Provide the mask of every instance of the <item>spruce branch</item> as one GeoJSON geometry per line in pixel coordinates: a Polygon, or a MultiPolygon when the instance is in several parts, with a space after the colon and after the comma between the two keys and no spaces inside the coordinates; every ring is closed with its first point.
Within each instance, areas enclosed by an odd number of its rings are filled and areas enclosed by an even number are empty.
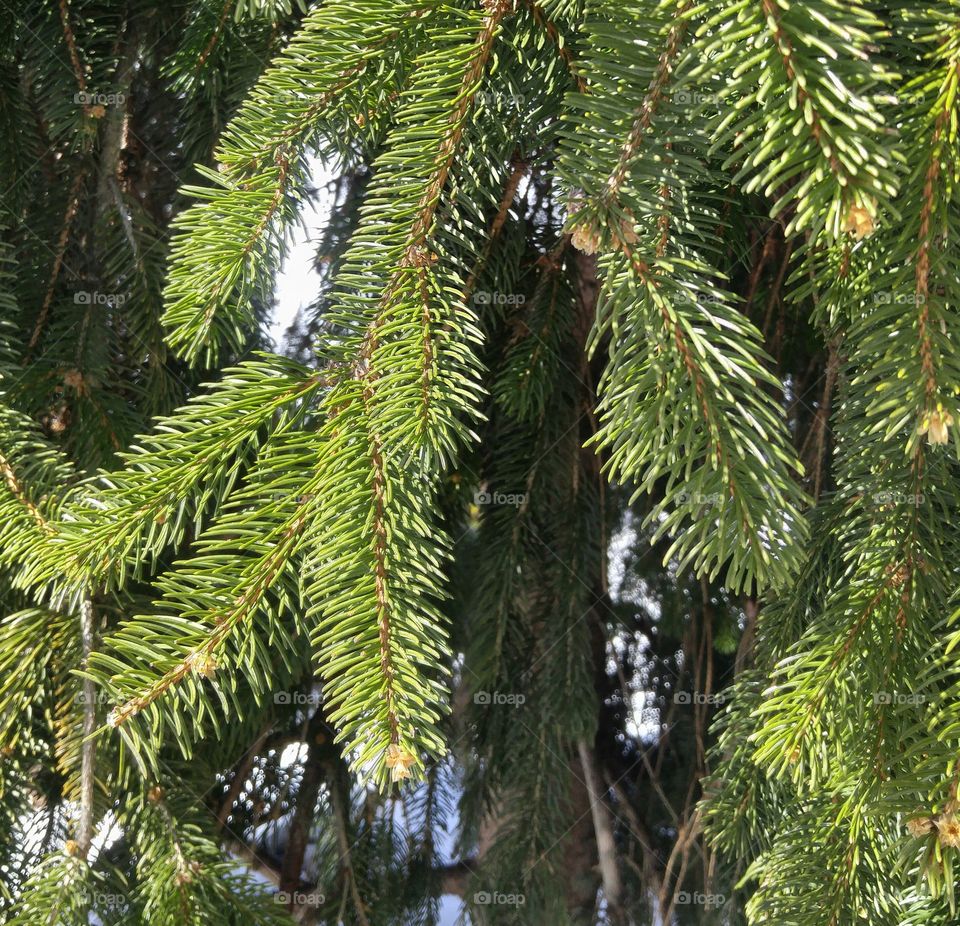
{"type": "Polygon", "coordinates": [[[201,200],[175,222],[179,232],[172,245],[173,269],[166,285],[164,322],[170,344],[192,362],[213,362],[227,350],[237,350],[252,318],[251,300],[265,296],[270,274],[280,261],[285,231],[296,215],[296,202],[291,190],[304,185],[300,163],[309,142],[321,136],[326,149],[339,150],[347,158],[353,140],[362,131],[357,121],[397,79],[390,68],[377,69],[378,62],[394,57],[418,30],[421,13],[398,1],[390,9],[370,3],[324,6],[311,12],[301,33],[263,78],[226,133],[217,153],[223,172],[205,171],[212,188],[191,190],[201,200]],[[334,103],[351,114],[347,136],[331,108],[334,103]],[[250,145],[266,135],[271,139],[267,147],[250,145]],[[361,79],[373,73],[372,83],[361,79]]]}
{"type": "Polygon", "coordinates": [[[467,119],[509,3],[495,3],[484,13],[472,38],[424,53],[417,76],[424,100],[412,96],[397,115],[401,125],[407,123],[406,106],[422,121],[425,104],[431,106],[434,147],[424,151],[422,138],[400,136],[384,159],[385,173],[370,193],[370,213],[342,272],[357,290],[344,292],[331,324],[350,336],[330,354],[339,381],[326,398],[328,417],[323,429],[335,466],[324,466],[318,532],[313,539],[323,553],[311,557],[311,582],[320,615],[316,639],[330,717],[352,749],[354,767],[376,760],[373,774],[381,784],[407,777],[422,748],[435,754],[441,745],[435,726],[443,706],[439,681],[423,672],[442,652],[444,638],[435,605],[440,589],[438,569],[447,555],[447,543],[432,532],[422,494],[464,430],[458,415],[472,412],[470,376],[476,361],[469,355],[470,325],[456,318],[466,307],[449,305],[447,278],[462,289],[461,281],[431,255],[438,211],[464,138],[467,119]],[[373,231],[390,234],[391,251],[372,267],[364,247],[373,231]],[[373,304],[354,280],[378,281],[383,293],[373,304]],[[463,73],[449,77],[449,55],[462,62],[463,73]],[[455,340],[443,330],[467,333],[455,340]],[[353,485],[366,485],[366,499],[353,485]],[[406,456],[410,472],[397,465],[406,456]]]}
{"type": "Polygon", "coordinates": [[[248,465],[267,430],[279,427],[282,421],[304,415],[313,395],[327,384],[325,376],[281,358],[262,356],[226,372],[209,394],[197,396],[175,414],[160,420],[154,434],[144,439],[140,446],[122,456],[127,468],[97,477],[71,498],[69,521],[63,522],[63,552],[76,563],[67,574],[78,583],[90,578],[108,587],[128,574],[142,575],[168,547],[178,545],[191,524],[198,529],[225,503],[244,466],[248,465]],[[214,494],[218,501],[211,512],[207,502],[214,494]]]}
{"type": "Polygon", "coordinates": [[[726,84],[718,88],[718,100],[726,105],[711,119],[715,150],[733,149],[724,166],[740,166],[736,178],[748,193],[758,189],[775,198],[770,215],[790,213],[785,233],[808,231],[812,239],[838,240],[847,232],[859,239],[872,231],[878,215],[896,194],[898,161],[880,111],[880,96],[893,83],[894,73],[871,54],[871,37],[883,34],[884,24],[865,6],[828,0],[798,8],[764,0],[760,3],[712,4],[696,31],[695,50],[703,62],[692,71],[697,78],[723,78],[726,84]]]}
{"type": "Polygon", "coordinates": [[[215,49],[220,39],[226,24],[235,4],[235,0],[226,0],[221,10],[208,42],[198,57],[194,69],[195,72],[199,72],[215,49]]]}

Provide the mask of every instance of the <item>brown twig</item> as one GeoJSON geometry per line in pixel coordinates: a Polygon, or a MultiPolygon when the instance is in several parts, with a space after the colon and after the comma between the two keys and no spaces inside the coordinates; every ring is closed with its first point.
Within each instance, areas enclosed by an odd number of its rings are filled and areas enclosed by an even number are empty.
{"type": "Polygon", "coordinates": [[[194,68],[194,74],[199,72],[213,51],[217,44],[227,19],[234,4],[235,0],[226,0],[215,28],[207,45],[200,55],[194,68]]]}
{"type": "Polygon", "coordinates": [[[80,191],[85,178],[85,172],[81,169],[75,177],[68,194],[67,205],[62,226],[54,256],[54,261],[44,300],[27,347],[23,362],[25,366],[31,358],[33,351],[39,342],[48,318],[52,304],[56,287],[63,264],[70,237],[71,226],[78,210],[80,201],[80,191]]]}

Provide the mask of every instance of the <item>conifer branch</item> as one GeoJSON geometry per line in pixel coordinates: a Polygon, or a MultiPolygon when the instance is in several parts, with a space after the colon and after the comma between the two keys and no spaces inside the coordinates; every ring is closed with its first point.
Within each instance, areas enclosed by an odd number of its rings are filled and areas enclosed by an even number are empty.
{"type": "Polygon", "coordinates": [[[195,67],[195,72],[199,72],[215,49],[220,39],[222,32],[235,3],[235,0],[226,0],[221,11],[215,27],[207,44],[198,58],[195,67]]]}
{"type": "Polygon", "coordinates": [[[806,89],[804,81],[798,79],[793,44],[790,37],[785,33],[782,25],[780,9],[774,0],[761,0],[762,9],[767,25],[770,30],[792,93],[795,93],[800,105],[804,108],[812,137],[816,142],[831,170],[836,174],[842,185],[846,186],[851,179],[836,153],[835,142],[818,109],[806,89]]]}
{"type": "Polygon", "coordinates": [[[112,711],[109,720],[111,726],[118,727],[161,697],[191,674],[211,678],[219,666],[217,654],[227,638],[260,607],[265,596],[297,547],[310,511],[308,502],[303,502],[299,513],[284,526],[275,545],[246,571],[237,595],[230,605],[209,610],[204,620],[213,628],[201,643],[189,649],[183,658],[148,688],[112,711]]]}
{"type": "Polygon", "coordinates": [[[0,453],[0,472],[10,493],[35,523],[39,530],[48,535],[53,534],[55,530],[28,496],[9,460],[4,455],[0,453]]]}
{"type": "MultiPolygon", "coordinates": [[[[412,519],[401,547],[397,533],[400,500],[413,484],[388,461],[400,448],[443,446],[439,427],[447,427],[447,408],[433,409],[433,368],[439,361],[434,335],[440,310],[430,303],[437,286],[432,277],[429,248],[438,209],[464,135],[465,125],[481,78],[488,65],[500,23],[511,5],[497,2],[486,11],[468,47],[459,52],[465,65],[448,98],[436,102],[446,107],[433,150],[426,159],[419,155],[409,170],[426,169],[416,191],[405,194],[413,210],[398,217],[394,264],[385,261],[382,293],[343,360],[333,365],[342,381],[328,396],[330,442],[344,453],[349,432],[357,436],[355,464],[363,467],[371,498],[354,512],[331,498],[331,511],[342,510],[369,538],[369,552],[362,554],[371,571],[369,628],[361,631],[376,640],[378,705],[346,710],[344,680],[330,678],[329,653],[343,652],[342,632],[334,626],[344,618],[326,605],[319,632],[320,658],[333,720],[348,721],[340,731],[363,749],[361,757],[377,757],[381,771],[387,758],[404,763],[418,761],[412,745],[419,741],[433,750],[431,731],[414,732],[409,719],[410,695],[399,689],[416,683],[430,699],[438,693],[434,682],[418,679],[409,655],[399,666],[400,638],[406,638],[417,621],[416,637],[426,642],[425,630],[436,619],[428,608],[429,625],[418,614],[426,603],[405,614],[401,601],[410,606],[409,592],[401,587],[401,575],[413,569],[412,563],[424,556],[428,577],[444,548],[431,539],[420,553],[415,550],[427,540],[419,514],[412,519]],[[389,389],[405,375],[399,357],[405,343],[417,361],[409,384],[420,400],[410,433],[399,429],[389,389]],[[394,319],[417,319],[410,329],[398,328],[394,319]]],[[[325,594],[335,601],[346,593],[326,588],[325,594]]],[[[357,318],[344,314],[344,326],[356,328],[357,318]]],[[[359,271],[368,280],[374,273],[367,267],[359,271]]],[[[398,768],[400,778],[408,775],[406,764],[398,768]]],[[[332,483],[322,493],[341,491],[332,483]]],[[[403,155],[392,155],[392,163],[402,162],[403,155]]],[[[345,661],[345,651],[333,665],[345,661]]]]}
{"type": "Polygon", "coordinates": [[[579,70],[574,57],[555,23],[549,19],[544,8],[533,0],[524,0],[530,9],[538,26],[544,30],[555,47],[558,54],[565,65],[576,85],[578,92],[583,93],[588,92],[588,85],[579,70]]]}
{"type": "Polygon", "coordinates": [[[87,85],[83,67],[80,60],[75,38],[70,20],[68,0],[59,0],[59,12],[65,45],[66,44],[78,90],[82,92],[86,91],[87,85]]]}
{"type": "Polygon", "coordinates": [[[23,361],[24,365],[28,364],[41,338],[48,319],[70,239],[71,228],[80,205],[80,194],[85,178],[85,171],[81,169],[77,172],[68,194],[66,209],[54,255],[54,260],[44,299],[31,335],[23,361]]]}
{"type": "Polygon", "coordinates": [[[220,486],[225,502],[242,463],[257,445],[264,427],[276,427],[285,415],[302,415],[313,395],[330,384],[326,373],[313,373],[298,364],[262,357],[225,372],[224,378],[208,396],[199,396],[172,416],[160,421],[157,433],[144,441],[143,447],[124,454],[125,472],[101,475],[95,488],[72,499],[70,522],[65,524],[64,551],[75,557],[76,565],[68,574],[80,583],[86,577],[109,585],[131,568],[138,574],[168,546],[178,543],[190,521],[198,526],[205,521],[203,499],[213,486],[220,486]]]}
{"type": "Polygon", "coordinates": [[[687,16],[692,0],[681,0],[675,12],[675,20],[668,33],[663,50],[659,56],[649,89],[641,105],[635,110],[633,123],[619,155],[617,162],[606,183],[605,197],[614,201],[626,178],[630,167],[651,125],[671,79],[689,24],[687,16]]]}
{"type": "Polygon", "coordinates": [[[939,110],[933,122],[933,131],[926,170],[923,177],[922,202],[919,218],[919,243],[915,259],[915,290],[918,315],[918,333],[920,344],[921,369],[923,373],[927,405],[925,412],[929,415],[936,411],[935,400],[939,393],[932,341],[929,330],[930,318],[928,301],[930,296],[930,267],[933,238],[931,223],[938,199],[946,194],[946,190],[936,188],[942,183],[942,174],[945,151],[945,135],[950,129],[951,118],[955,116],[955,110],[947,102],[955,98],[960,80],[960,54],[955,54],[949,63],[938,101],[939,110]]]}
{"type": "Polygon", "coordinates": [[[463,301],[467,302],[472,295],[478,279],[485,267],[502,230],[522,179],[527,173],[530,166],[521,160],[515,163],[501,195],[497,210],[485,239],[484,245],[464,284],[463,301]]]}

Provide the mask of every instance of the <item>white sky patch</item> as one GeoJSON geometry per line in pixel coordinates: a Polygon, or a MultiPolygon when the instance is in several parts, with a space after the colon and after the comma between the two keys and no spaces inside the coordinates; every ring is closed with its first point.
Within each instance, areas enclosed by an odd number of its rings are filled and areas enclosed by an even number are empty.
{"type": "MultiPolygon", "coordinates": [[[[636,586],[627,585],[626,559],[632,546],[637,542],[638,531],[629,512],[621,525],[611,538],[607,561],[609,593],[614,602],[626,601],[644,609],[655,623],[660,617],[660,603],[649,596],[643,582],[636,586]]],[[[646,686],[642,671],[627,681],[631,689],[622,692],[630,709],[626,725],[626,732],[641,743],[647,743],[656,739],[662,731],[661,713],[653,693],[646,686]]],[[[644,652],[649,647],[650,641],[647,636],[639,631],[631,635],[621,631],[613,636],[610,642],[611,648],[621,655],[632,647],[644,652]]]]}
{"type": "Polygon", "coordinates": [[[275,281],[274,290],[275,301],[269,331],[275,350],[282,350],[285,333],[300,310],[311,302],[317,293],[320,280],[314,265],[314,261],[319,237],[329,220],[333,204],[333,195],[328,186],[337,171],[332,167],[325,167],[319,158],[310,158],[309,163],[311,176],[317,193],[313,200],[305,204],[300,221],[293,229],[285,258],[275,281]]]}

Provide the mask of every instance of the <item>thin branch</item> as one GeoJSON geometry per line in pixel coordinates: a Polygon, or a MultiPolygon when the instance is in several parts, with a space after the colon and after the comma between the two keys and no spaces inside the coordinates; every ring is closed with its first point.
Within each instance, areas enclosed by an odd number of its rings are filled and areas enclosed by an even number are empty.
{"type": "Polygon", "coordinates": [[[85,172],[82,168],[75,177],[68,195],[66,210],[54,257],[54,261],[44,300],[37,318],[22,364],[27,365],[31,358],[33,351],[39,342],[48,318],[52,304],[56,287],[63,264],[70,237],[71,226],[79,208],[81,187],[85,178],[85,172]]]}
{"type": "Polygon", "coordinates": [[[526,0],[536,22],[547,34],[555,46],[561,59],[566,66],[580,93],[588,93],[587,83],[579,72],[574,57],[566,45],[558,28],[547,16],[541,6],[532,0],[526,0]]]}
{"type": "MultiPolygon", "coordinates": [[[[219,40],[231,10],[234,6],[235,0],[226,0],[217,23],[208,43],[200,55],[194,68],[194,74],[199,72],[215,48],[219,40]]],[[[206,7],[201,7],[204,11],[206,7]]]]}
{"type": "Polygon", "coordinates": [[[609,911],[615,920],[621,918],[621,907],[623,896],[622,884],[617,859],[617,848],[609,813],[600,785],[600,777],[596,768],[592,748],[583,740],[579,740],[577,746],[581,765],[584,775],[593,823],[603,888],[609,911]]]}
{"type": "Polygon", "coordinates": [[[64,37],[78,89],[83,94],[86,90],[87,84],[78,51],[75,36],[69,18],[69,7],[68,0],[59,0],[59,11],[64,37]]]}
{"type": "Polygon", "coordinates": [[[55,533],[56,529],[49,523],[40,510],[30,499],[25,488],[18,478],[10,462],[4,455],[0,454],[0,473],[9,491],[32,519],[40,530],[47,535],[55,533]]]}
{"type": "MultiPolygon", "coordinates": [[[[77,842],[81,858],[87,858],[93,837],[96,746],[94,735],[96,728],[96,689],[92,679],[86,675],[82,681],[83,705],[83,737],[81,748],[80,815],[77,833],[77,842]]],[[[95,630],[95,612],[92,598],[88,594],[83,597],[80,607],[80,621],[83,668],[88,669],[90,656],[94,650],[95,630]]]]}
{"type": "Polygon", "coordinates": [[[809,112],[808,119],[812,136],[826,158],[832,171],[841,183],[845,185],[855,180],[849,174],[836,154],[836,145],[826,135],[823,120],[810,95],[806,88],[806,81],[798,79],[795,63],[796,54],[789,36],[784,33],[781,23],[781,9],[776,0],[761,0],[764,20],[770,28],[788,81],[796,93],[799,110],[809,112]]]}
{"type": "Polygon", "coordinates": [[[615,167],[608,179],[605,196],[610,199],[614,198],[626,178],[629,167],[636,155],[663,99],[668,82],[687,30],[688,22],[684,15],[691,4],[689,0],[684,0],[676,11],[675,20],[668,33],[666,45],[658,60],[657,66],[646,94],[641,104],[636,110],[633,125],[622,148],[615,167]]]}
{"type": "Polygon", "coordinates": [[[297,513],[288,523],[276,545],[257,564],[250,583],[229,607],[208,612],[215,626],[207,638],[142,694],[130,699],[111,713],[109,723],[116,728],[142,710],[193,672],[203,675],[208,674],[216,667],[215,652],[239,624],[250,616],[262,600],[294,550],[306,524],[309,511],[308,504],[313,496],[304,496],[297,513]]]}

